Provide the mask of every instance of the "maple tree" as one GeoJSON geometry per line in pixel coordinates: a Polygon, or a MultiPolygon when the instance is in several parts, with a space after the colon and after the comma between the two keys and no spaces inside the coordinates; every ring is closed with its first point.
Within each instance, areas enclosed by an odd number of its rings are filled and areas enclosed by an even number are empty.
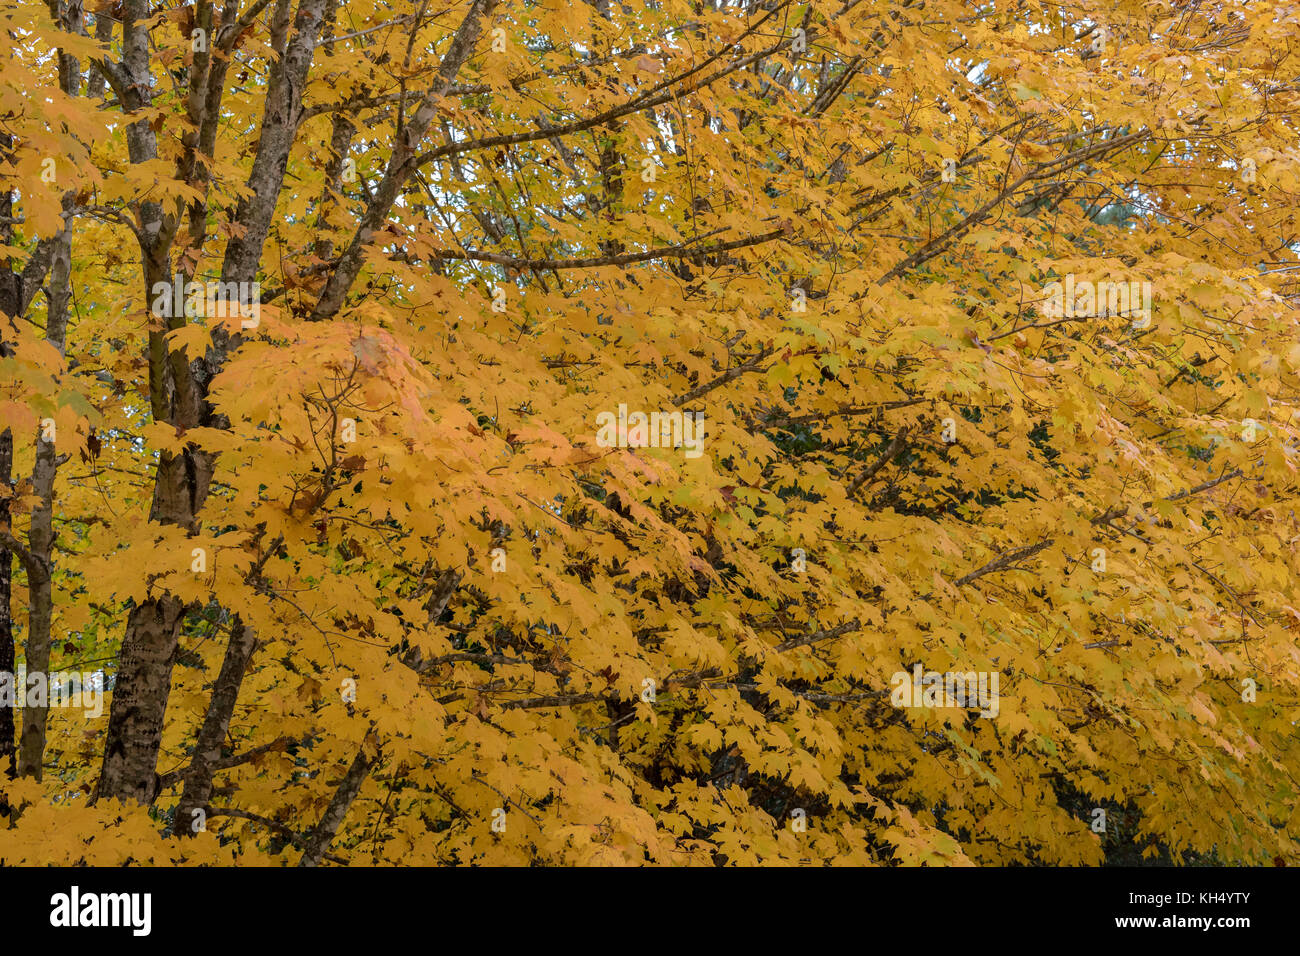
{"type": "Polygon", "coordinates": [[[1300,656],[1296,287],[1300,6],[1284,2],[829,2],[237,0],[9,3],[0,19],[0,521],[0,671],[103,671],[112,685],[102,715],[60,706],[0,707],[0,858],[21,863],[1097,864],[1129,852],[1184,862],[1294,863],[1300,856],[1300,656]],[[995,677],[996,708],[898,706],[892,678],[915,670],[995,677]]]}

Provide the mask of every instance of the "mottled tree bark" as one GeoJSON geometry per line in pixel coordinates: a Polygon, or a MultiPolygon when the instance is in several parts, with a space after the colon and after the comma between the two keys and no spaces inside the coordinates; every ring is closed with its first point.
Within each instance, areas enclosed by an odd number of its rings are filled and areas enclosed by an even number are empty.
{"type": "Polygon", "coordinates": [[[186,609],[180,600],[169,595],[140,604],[131,610],[119,660],[118,676],[111,703],[109,732],[106,741],[98,795],[150,804],[157,792],[156,762],[161,740],[180,626],[186,609]]]}
{"type": "MultiPolygon", "coordinates": [[[[16,659],[11,612],[13,555],[0,543],[0,675],[14,675],[16,659]]],[[[16,773],[15,722],[15,708],[11,702],[0,703],[0,767],[11,779],[16,773]]],[[[11,482],[13,449],[12,432],[6,427],[0,434],[0,496],[0,528],[9,529],[9,495],[12,490],[11,482]]]]}
{"type": "MultiPolygon", "coordinates": [[[[28,681],[38,674],[49,694],[49,665],[52,643],[53,603],[52,573],[54,540],[53,511],[57,470],[61,460],[57,452],[58,437],[40,434],[36,442],[36,459],[32,476],[32,489],[37,502],[31,513],[27,548],[37,559],[37,565],[28,570],[28,625],[24,653],[28,681]]],[[[45,339],[61,356],[65,355],[71,296],[71,252],[75,198],[68,193],[63,200],[64,226],[50,244],[49,280],[45,290],[47,301],[45,339]]],[[[18,774],[41,779],[49,709],[48,702],[37,703],[29,696],[23,715],[17,766],[18,774]]],[[[84,33],[83,13],[80,4],[63,5],[59,0],[50,0],[51,17],[72,35],[84,33]]],[[[81,78],[78,61],[60,49],[58,53],[59,85],[69,97],[79,94],[81,78]]]]}
{"type": "Polygon", "coordinates": [[[221,749],[226,739],[242,681],[256,645],[255,632],[236,616],[233,621],[231,635],[205,718],[197,739],[191,765],[186,774],[182,796],[173,820],[172,833],[178,836],[191,835],[195,809],[206,809],[211,796],[214,772],[221,757],[221,749]]]}
{"type": "MultiPolygon", "coordinates": [[[[36,441],[36,459],[32,476],[32,490],[37,502],[31,513],[28,537],[28,549],[41,560],[41,569],[28,575],[28,625],[24,653],[28,680],[34,675],[44,675],[47,694],[49,689],[49,665],[52,644],[53,598],[52,576],[54,543],[53,514],[56,475],[61,459],[57,451],[57,435],[49,439],[40,434],[36,441]]],[[[70,216],[72,199],[63,202],[69,218],[53,245],[47,294],[46,339],[62,356],[65,352],[71,290],[71,249],[72,229],[70,216]]],[[[47,705],[30,705],[23,712],[22,733],[18,757],[18,773],[41,779],[49,709],[47,705]]],[[[63,71],[66,77],[77,78],[74,64],[63,71]]]]}
{"type": "MultiPolygon", "coordinates": [[[[114,21],[108,13],[102,13],[95,16],[95,38],[106,44],[112,40],[114,31],[114,21]]],[[[105,82],[103,74],[92,66],[89,72],[87,82],[88,96],[97,99],[102,97],[105,91],[105,82]]]]}
{"type": "MultiPolygon", "coordinates": [[[[144,601],[130,612],[124,637],[97,796],[152,802],[158,790],[156,769],[174,660],[186,608],[174,597],[164,594],[144,601]]],[[[272,17],[272,45],[283,55],[272,63],[259,141],[249,181],[253,194],[240,199],[234,218],[245,231],[228,245],[222,272],[222,282],[254,282],[296,132],[302,92],[319,33],[325,0],[301,0],[290,37],[289,0],[277,0],[272,17]]],[[[239,339],[217,329],[206,357],[190,365],[178,355],[168,356],[161,329],[151,337],[152,401],[155,419],[187,427],[217,423],[206,400],[208,387],[239,339]]],[[[207,496],[213,474],[214,456],[192,447],[177,455],[161,454],[155,483],[151,520],[197,530],[197,516],[207,496]]],[[[147,0],[129,0],[124,30],[123,90],[148,74],[147,0]]],[[[146,294],[157,281],[168,281],[169,248],[180,220],[157,211],[157,228],[145,220],[144,237],[146,294]]],[[[210,68],[199,140],[190,145],[209,152],[215,135],[215,118],[225,66],[210,68]]],[[[156,157],[156,142],[146,121],[127,129],[133,163],[156,157]]],[[[234,33],[223,33],[226,42],[233,43],[234,33]]],[[[197,217],[191,209],[191,234],[197,217]]],[[[227,4],[231,22],[236,8],[227,4]]],[[[191,96],[191,114],[199,99],[191,96]]]]}
{"type": "MultiPolygon", "coordinates": [[[[13,554],[0,542],[0,673],[14,675],[16,660],[11,613],[13,554]]],[[[11,428],[6,427],[0,433],[0,528],[8,532],[10,525],[10,496],[12,492],[13,437],[11,428]]],[[[11,779],[16,772],[15,727],[15,708],[9,703],[0,704],[0,764],[11,779]]],[[[0,319],[17,315],[22,275],[14,271],[7,259],[0,271],[0,319]]],[[[0,243],[10,247],[13,243],[13,192],[0,192],[0,243]]],[[[0,133],[0,155],[7,158],[12,145],[12,136],[0,133]]],[[[0,324],[0,358],[8,357],[10,352],[5,343],[6,328],[0,324]]]]}
{"type": "MultiPolygon", "coordinates": [[[[24,652],[28,682],[42,674],[48,692],[53,602],[51,559],[54,537],[52,525],[52,498],[57,465],[55,442],[38,437],[32,490],[39,501],[32,511],[28,539],[30,552],[43,560],[43,567],[28,568],[28,624],[24,652]]],[[[23,709],[22,732],[18,758],[18,773],[40,780],[49,707],[33,703],[33,697],[23,709]]]]}
{"type": "Polygon", "coordinates": [[[340,783],[319,823],[307,839],[305,848],[298,867],[316,867],[324,856],[365,780],[378,759],[378,753],[372,756],[367,755],[364,742],[349,769],[340,783]]]}

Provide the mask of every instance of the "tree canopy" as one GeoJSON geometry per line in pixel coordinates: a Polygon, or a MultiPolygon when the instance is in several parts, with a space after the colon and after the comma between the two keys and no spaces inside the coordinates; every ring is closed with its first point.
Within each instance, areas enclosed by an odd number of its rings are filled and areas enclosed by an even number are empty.
{"type": "Polygon", "coordinates": [[[0,671],[17,672],[0,715],[0,857],[11,863],[353,864],[1100,864],[1129,858],[1262,864],[1300,862],[1300,595],[1298,588],[1300,55],[1294,2],[974,0],[419,0],[5,0],[0,66],[0,671]],[[54,699],[81,682],[81,706],[54,699]]]}

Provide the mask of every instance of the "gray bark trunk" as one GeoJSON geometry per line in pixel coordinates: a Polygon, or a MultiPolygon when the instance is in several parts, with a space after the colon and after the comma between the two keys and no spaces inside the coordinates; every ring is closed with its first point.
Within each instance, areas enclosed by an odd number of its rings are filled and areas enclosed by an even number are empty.
{"type": "MultiPolygon", "coordinates": [[[[55,443],[38,437],[32,489],[39,502],[32,510],[29,534],[29,551],[45,560],[46,569],[28,569],[28,620],[27,637],[24,648],[28,682],[36,675],[44,675],[47,691],[50,653],[53,600],[52,578],[49,570],[54,538],[52,523],[52,504],[54,483],[57,467],[55,443]]],[[[19,747],[18,770],[20,775],[41,778],[48,712],[48,706],[26,706],[23,710],[21,743],[19,747]]]]}
{"type": "MultiPolygon", "coordinates": [[[[13,557],[10,551],[0,545],[0,673],[14,675],[16,658],[11,615],[11,594],[13,557]]],[[[0,704],[0,769],[11,778],[16,774],[15,709],[10,703],[0,704]]],[[[13,441],[11,429],[7,428],[0,432],[0,492],[7,496],[11,491],[13,441]]],[[[9,498],[5,497],[0,500],[0,528],[9,528],[9,498]]]]}
{"type": "Polygon", "coordinates": [[[215,683],[208,710],[197,740],[191,765],[186,775],[182,796],[174,817],[172,831],[175,836],[192,835],[192,823],[195,809],[206,809],[211,796],[214,772],[226,739],[242,681],[256,645],[255,631],[236,616],[232,623],[232,631],[220,672],[215,683]]]}
{"type": "MultiPolygon", "coordinates": [[[[13,554],[0,544],[0,672],[11,674],[15,671],[16,657],[13,636],[11,611],[13,554]]],[[[0,496],[0,529],[10,530],[10,496],[12,492],[13,437],[11,429],[7,427],[0,431],[0,496]]],[[[15,708],[8,704],[0,705],[0,765],[11,779],[16,773],[15,724],[15,708]]],[[[0,271],[0,318],[17,316],[21,294],[22,277],[7,263],[0,271]]],[[[13,192],[0,192],[0,243],[10,247],[13,243],[12,211],[13,207],[13,192]]],[[[0,155],[7,158],[12,145],[12,136],[0,133],[0,155]]],[[[0,325],[0,358],[8,357],[9,351],[4,343],[6,329],[0,325]]],[[[0,800],[0,811],[5,808],[0,800]]]]}
{"type": "Polygon", "coordinates": [[[180,624],[186,608],[177,598],[167,596],[137,605],[129,614],[126,634],[119,659],[118,677],[111,704],[109,725],[97,796],[151,803],[157,791],[156,763],[162,735],[180,624]]]}
{"type": "MultiPolygon", "coordinates": [[[[52,640],[53,600],[52,584],[54,535],[53,526],[54,489],[59,462],[56,437],[51,441],[38,436],[32,484],[37,503],[31,512],[28,550],[40,559],[42,568],[28,572],[28,626],[24,654],[28,679],[41,674],[48,695],[50,687],[49,668],[52,640]]],[[[71,298],[71,257],[74,198],[69,194],[63,199],[64,227],[51,243],[45,340],[64,356],[71,298]]],[[[38,705],[24,707],[21,739],[18,750],[18,774],[41,780],[49,707],[38,705]]],[[[59,85],[70,97],[78,94],[81,85],[78,60],[58,50],[59,85]]],[[[51,17],[73,35],[85,31],[79,3],[63,8],[59,0],[50,0],[51,17]]]]}
{"type": "MultiPolygon", "coordinates": [[[[166,595],[141,603],[128,617],[110,715],[98,796],[152,802],[157,792],[158,779],[156,771],[172,669],[185,609],[176,598],[166,595]]],[[[284,53],[272,66],[259,141],[249,181],[254,196],[241,198],[234,218],[246,231],[229,244],[221,276],[224,282],[254,282],[296,131],[302,92],[319,33],[325,0],[301,0],[294,23],[297,29],[290,39],[289,0],[278,0],[273,16],[273,45],[284,53]]],[[[151,336],[151,370],[154,376],[153,403],[155,419],[183,425],[218,424],[206,402],[207,387],[239,340],[218,329],[206,356],[192,367],[166,354],[161,330],[151,336]],[[157,383],[170,381],[170,394],[157,383]]],[[[198,513],[208,495],[214,464],[212,455],[191,449],[177,456],[160,455],[150,519],[196,530],[198,513]]],[[[124,61],[129,77],[147,77],[148,59],[147,32],[140,24],[148,18],[148,0],[130,0],[131,18],[124,22],[124,61]]],[[[169,250],[178,219],[162,224],[162,210],[157,208],[159,240],[145,251],[146,293],[154,281],[168,281],[169,250]]],[[[156,143],[147,122],[128,128],[133,163],[156,156],[156,143]]],[[[214,87],[224,75],[224,66],[210,72],[205,120],[214,116],[219,93],[214,87]]],[[[200,148],[210,145],[216,129],[215,120],[202,124],[200,148]]],[[[148,216],[141,210],[147,236],[150,231],[148,216]]]]}
{"type": "Polygon", "coordinates": [[[320,822],[308,838],[298,867],[316,867],[324,856],[366,778],[379,758],[366,756],[364,742],[349,769],[340,783],[320,822]]]}

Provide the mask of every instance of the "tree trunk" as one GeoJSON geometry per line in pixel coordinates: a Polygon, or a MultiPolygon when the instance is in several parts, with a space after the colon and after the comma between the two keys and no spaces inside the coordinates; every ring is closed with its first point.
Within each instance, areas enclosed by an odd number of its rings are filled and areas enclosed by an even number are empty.
{"type": "MultiPolygon", "coordinates": [[[[0,675],[8,675],[13,679],[16,661],[11,615],[12,553],[0,545],[0,675]]],[[[0,765],[10,779],[16,775],[15,724],[15,709],[11,702],[0,703],[0,765]]],[[[0,492],[7,497],[0,498],[0,527],[9,528],[9,500],[7,496],[11,491],[11,478],[13,445],[11,429],[7,428],[0,432],[0,492]]],[[[19,692],[15,685],[13,693],[19,692]]]]}
{"type": "Polygon", "coordinates": [[[117,681],[113,695],[103,763],[97,796],[136,800],[145,804],[152,802],[157,790],[156,762],[161,741],[179,630],[185,611],[185,604],[169,595],[140,604],[130,612],[120,657],[117,681]]]}
{"type": "MultiPolygon", "coordinates": [[[[59,463],[56,435],[48,440],[41,434],[37,439],[32,485],[37,502],[31,514],[28,536],[29,550],[43,562],[43,568],[28,575],[28,628],[24,651],[28,682],[36,675],[43,675],[47,696],[50,688],[49,668],[52,640],[53,599],[52,581],[54,533],[53,526],[54,487],[59,463]]],[[[72,225],[70,215],[53,245],[47,299],[46,339],[62,356],[65,352],[71,290],[71,253],[72,225]]],[[[41,780],[49,710],[48,704],[32,706],[24,707],[18,761],[18,774],[41,780]]],[[[67,77],[76,76],[74,59],[63,71],[67,77]]],[[[63,204],[65,212],[70,213],[75,201],[68,197],[63,204]]]]}
{"type": "MultiPolygon", "coordinates": [[[[51,267],[57,248],[65,238],[70,244],[70,233],[66,228],[63,235],[40,240],[21,272],[15,271],[8,259],[0,272],[0,313],[16,331],[13,320],[23,316],[51,267]]],[[[16,661],[11,612],[13,552],[0,547],[0,671],[14,676],[16,661]]],[[[13,437],[11,428],[0,432],[0,484],[6,496],[0,501],[0,529],[10,533],[10,495],[12,491],[13,437]]],[[[0,707],[0,760],[11,778],[17,773],[15,736],[17,708],[7,704],[0,707]]],[[[13,246],[13,192],[0,193],[0,245],[13,246]]],[[[0,158],[8,159],[12,146],[12,135],[0,133],[0,158]]],[[[11,357],[14,351],[4,343],[4,329],[0,327],[0,357],[11,357]]],[[[63,320],[54,327],[58,343],[62,343],[66,320],[66,308],[63,320]]],[[[25,692],[14,683],[15,696],[25,692]]],[[[29,581],[40,574],[29,569],[29,581]]],[[[70,208],[65,199],[65,210],[70,208]]]]}
{"type": "MultiPolygon", "coordinates": [[[[0,672],[13,678],[16,662],[11,613],[13,554],[0,544],[0,672]]],[[[12,490],[13,437],[11,428],[6,427],[0,434],[0,496],[0,528],[10,530],[10,497],[12,490]]],[[[11,779],[16,774],[15,725],[15,708],[9,703],[0,704],[0,764],[11,779]]],[[[22,277],[7,261],[0,271],[0,317],[17,316],[21,298],[22,277]]],[[[13,192],[0,192],[0,243],[9,246],[13,244],[13,228],[12,224],[13,192]]],[[[12,136],[0,133],[0,155],[7,159],[12,145],[12,136]]],[[[4,329],[0,327],[0,358],[8,357],[10,352],[4,343],[4,329]]]]}
{"type": "MultiPolygon", "coordinates": [[[[130,613],[123,642],[97,796],[152,802],[157,790],[156,772],[172,668],[185,609],[177,599],[166,595],[143,602],[130,613]]],[[[228,245],[222,272],[222,282],[254,281],[296,133],[305,80],[319,34],[324,0],[301,0],[292,25],[298,29],[290,38],[289,0],[277,0],[272,17],[273,46],[283,54],[272,63],[258,146],[249,180],[253,195],[240,198],[234,220],[245,228],[228,245]]],[[[161,330],[151,335],[151,388],[154,419],[188,427],[200,424],[219,425],[206,402],[207,388],[240,338],[217,329],[207,355],[190,366],[181,358],[167,356],[161,330]]],[[[160,455],[150,520],[197,529],[197,513],[207,497],[214,466],[213,455],[191,448],[178,455],[160,455]]],[[[128,77],[148,90],[148,0],[129,0],[124,25],[124,63],[128,77]]],[[[162,210],[142,204],[145,232],[159,237],[144,248],[146,295],[155,281],[168,281],[169,248],[179,220],[162,221],[162,210]],[[157,216],[158,228],[148,220],[157,216]]],[[[133,163],[156,159],[156,142],[146,120],[127,129],[133,163]]],[[[217,109],[211,98],[206,109],[217,109]]]]}
{"type": "MultiPolygon", "coordinates": [[[[57,468],[55,442],[38,437],[35,467],[33,473],[33,489],[39,503],[32,510],[29,534],[29,550],[46,561],[46,569],[28,569],[28,624],[24,652],[28,682],[38,675],[43,676],[48,694],[53,595],[51,575],[48,571],[54,537],[52,527],[52,501],[54,480],[57,468]]],[[[30,697],[23,711],[22,730],[18,761],[18,773],[40,780],[45,742],[48,706],[32,706],[30,697]]]]}
{"type": "Polygon", "coordinates": [[[192,763],[186,775],[182,796],[173,819],[172,833],[177,836],[191,836],[194,811],[207,808],[211,796],[214,771],[227,735],[241,684],[256,644],[255,630],[245,624],[236,616],[232,623],[232,631],[220,672],[215,683],[209,707],[196,742],[192,763]]]}
{"type": "Polygon", "coordinates": [[[354,760],[337,789],[319,824],[312,832],[298,866],[303,867],[314,867],[318,865],[328,848],[367,776],[378,759],[378,754],[372,757],[367,755],[364,741],[354,760]]]}

